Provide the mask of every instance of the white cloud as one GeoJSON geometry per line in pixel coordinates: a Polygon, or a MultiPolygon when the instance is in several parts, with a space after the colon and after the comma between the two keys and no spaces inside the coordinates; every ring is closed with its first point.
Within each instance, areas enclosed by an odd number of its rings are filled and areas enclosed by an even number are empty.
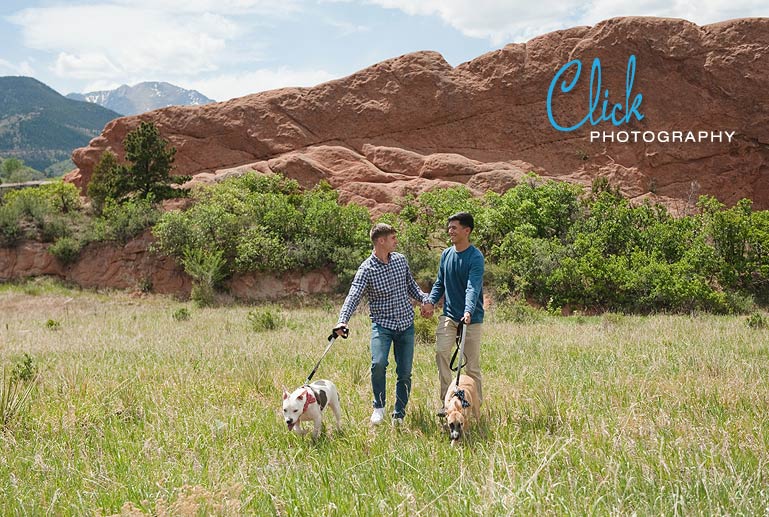
{"type": "Polygon", "coordinates": [[[120,69],[110,61],[108,57],[99,53],[85,53],[77,55],[62,52],[59,55],[53,68],[56,74],[62,77],[66,77],[78,79],[92,79],[119,73],[120,69]]]}
{"type": "Polygon", "coordinates": [[[526,2],[503,0],[423,0],[418,2],[410,0],[363,0],[367,3],[400,10],[410,15],[438,16],[446,23],[468,36],[488,39],[497,45],[512,41],[520,42],[551,31],[578,25],[592,25],[602,20],[617,16],[645,15],[683,18],[699,24],[705,24],[737,17],[765,16],[767,12],[765,0],[734,0],[728,2],[721,0],[594,0],[587,2],[575,0],[543,0],[526,2]]]}
{"type": "Polygon", "coordinates": [[[180,78],[170,81],[187,89],[194,89],[211,98],[221,101],[263,91],[292,86],[311,86],[334,79],[336,76],[324,70],[295,70],[288,68],[283,67],[276,69],[261,69],[243,73],[225,74],[203,79],[188,79],[180,78]]]}
{"type": "Polygon", "coordinates": [[[114,3],[125,5],[132,8],[161,10],[171,14],[176,13],[202,13],[211,12],[229,15],[255,14],[268,15],[272,17],[284,15],[301,11],[301,0],[114,0],[114,3]]]}
{"type": "Polygon", "coordinates": [[[0,58],[0,75],[34,76],[35,74],[34,69],[28,61],[23,61],[17,64],[11,62],[0,58]]]}
{"type": "Polygon", "coordinates": [[[369,32],[371,31],[371,27],[364,25],[356,24],[336,19],[328,18],[324,18],[322,22],[334,28],[335,30],[332,34],[337,37],[344,37],[352,34],[369,32]]]}
{"type": "Polygon", "coordinates": [[[171,13],[150,7],[140,8],[117,5],[76,5],[25,9],[10,17],[11,21],[22,27],[23,42],[27,47],[37,50],[55,52],[58,57],[52,69],[61,77],[109,80],[136,75],[198,73],[215,71],[226,56],[225,50],[228,43],[245,34],[245,29],[229,18],[215,13],[171,13]]]}

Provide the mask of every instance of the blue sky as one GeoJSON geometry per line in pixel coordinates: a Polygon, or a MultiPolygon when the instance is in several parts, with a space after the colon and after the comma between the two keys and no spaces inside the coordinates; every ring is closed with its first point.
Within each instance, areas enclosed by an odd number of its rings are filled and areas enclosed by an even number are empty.
{"type": "Polygon", "coordinates": [[[385,59],[420,50],[438,50],[453,66],[511,42],[522,42],[542,33],[578,25],[590,25],[612,16],[647,15],[677,17],[704,24],[732,18],[769,15],[766,0],[532,0],[524,1],[466,0],[190,0],[4,0],[0,5],[0,75],[25,75],[35,77],[62,93],[94,91],[148,80],[167,81],[221,100],[284,86],[309,86],[351,73],[385,59]]]}

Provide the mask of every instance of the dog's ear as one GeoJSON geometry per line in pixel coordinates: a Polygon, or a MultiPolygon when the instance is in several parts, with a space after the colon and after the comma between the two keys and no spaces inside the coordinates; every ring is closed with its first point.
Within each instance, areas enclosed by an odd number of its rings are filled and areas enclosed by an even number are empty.
{"type": "Polygon", "coordinates": [[[305,392],[302,393],[302,394],[297,397],[297,400],[304,400],[305,392]]]}
{"type": "Polygon", "coordinates": [[[284,386],[283,389],[283,400],[286,400],[289,396],[289,394],[286,388],[284,386]]]}

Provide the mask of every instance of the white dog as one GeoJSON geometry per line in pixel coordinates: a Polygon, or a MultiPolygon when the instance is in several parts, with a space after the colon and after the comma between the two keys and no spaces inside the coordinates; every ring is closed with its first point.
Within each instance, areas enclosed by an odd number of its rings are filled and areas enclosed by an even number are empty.
{"type": "Polygon", "coordinates": [[[313,432],[313,438],[318,438],[320,434],[322,421],[322,412],[328,405],[334,413],[336,423],[336,429],[340,430],[341,422],[340,399],[336,386],[329,380],[319,380],[309,385],[302,386],[289,394],[284,388],[283,395],[283,415],[289,431],[294,431],[298,436],[303,436],[308,431],[301,428],[301,422],[312,421],[314,425],[313,432]]]}

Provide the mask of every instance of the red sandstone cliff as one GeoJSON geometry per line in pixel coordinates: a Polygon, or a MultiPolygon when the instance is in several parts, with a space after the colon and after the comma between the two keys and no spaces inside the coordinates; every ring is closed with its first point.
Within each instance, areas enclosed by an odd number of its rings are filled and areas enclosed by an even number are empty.
{"type": "Polygon", "coordinates": [[[676,206],[700,194],[713,194],[730,204],[745,196],[754,199],[756,208],[769,209],[769,18],[733,20],[701,27],[683,20],[635,17],[606,20],[592,27],[579,27],[547,34],[523,44],[512,44],[453,68],[436,52],[419,52],[384,61],[344,78],[309,88],[286,88],[199,107],[173,107],[112,121],[88,147],[75,150],[72,157],[78,167],[67,179],[84,188],[102,151],[110,147],[122,156],[121,140],[142,120],[153,120],[177,149],[175,174],[196,175],[195,181],[205,182],[243,170],[280,171],[308,186],[324,177],[341,192],[343,201],[353,200],[378,210],[394,208],[395,199],[408,190],[419,192],[434,185],[465,184],[476,190],[510,188],[530,169],[545,177],[588,183],[597,176],[606,176],[630,197],[652,197],[676,206]],[[575,92],[558,97],[554,105],[558,119],[574,122],[587,114],[590,66],[594,56],[601,59],[603,88],[609,88],[611,103],[624,103],[627,59],[635,53],[638,64],[632,93],[643,93],[642,120],[617,128],[606,122],[592,129],[589,124],[574,132],[559,132],[547,121],[546,93],[555,73],[570,59],[582,59],[583,69],[575,92]],[[730,130],[736,133],[732,143],[590,143],[589,129],[656,131],[730,130]]]}
{"type": "MultiPolygon", "coordinates": [[[[51,244],[27,241],[14,248],[0,248],[0,281],[35,276],[53,276],[86,288],[149,289],[156,293],[189,296],[192,285],[191,279],[172,258],[155,254],[149,251],[152,238],[148,231],[122,246],[111,242],[88,244],[74,265],[64,265],[46,250],[51,244]]],[[[276,275],[261,273],[237,274],[226,283],[229,293],[236,298],[261,301],[274,299],[293,294],[309,294],[330,292],[337,286],[337,280],[334,274],[326,269],[305,272],[276,275]]]]}

